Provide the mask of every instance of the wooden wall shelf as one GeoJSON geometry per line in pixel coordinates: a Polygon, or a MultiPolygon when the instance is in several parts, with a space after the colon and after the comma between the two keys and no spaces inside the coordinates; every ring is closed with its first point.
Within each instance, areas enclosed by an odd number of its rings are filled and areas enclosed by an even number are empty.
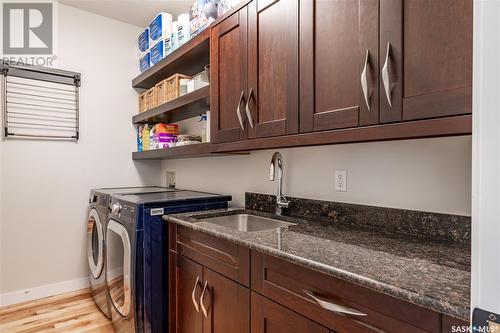
{"type": "MultiPolygon", "coordinates": [[[[235,153],[213,153],[213,145],[210,143],[200,143],[191,145],[176,147],[138,152],[132,152],[132,160],[162,160],[166,159],[189,158],[201,157],[218,156],[223,156],[234,155],[235,153]]],[[[236,153],[238,155],[243,155],[250,154],[247,152],[236,153]]]]}
{"type": "Polygon", "coordinates": [[[197,116],[203,113],[209,109],[210,90],[210,86],[206,86],[189,93],[181,96],[156,107],[136,115],[132,119],[134,124],[155,123],[169,123],[176,122],[197,116]]]}
{"type": "Polygon", "coordinates": [[[202,71],[205,65],[209,64],[210,42],[209,43],[210,29],[208,28],[181,46],[159,62],[132,80],[132,86],[135,88],[149,89],[162,80],[167,78],[172,75],[178,73],[189,75],[193,75],[202,71]]]}

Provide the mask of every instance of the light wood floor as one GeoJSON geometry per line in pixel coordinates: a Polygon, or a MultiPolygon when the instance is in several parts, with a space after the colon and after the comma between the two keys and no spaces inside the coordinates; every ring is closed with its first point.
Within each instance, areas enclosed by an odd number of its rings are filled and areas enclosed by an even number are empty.
{"type": "Polygon", "coordinates": [[[50,333],[114,333],[111,323],[100,311],[94,302],[88,289],[79,291],[14,305],[6,307],[0,308],[0,332],[3,333],[50,333]]]}

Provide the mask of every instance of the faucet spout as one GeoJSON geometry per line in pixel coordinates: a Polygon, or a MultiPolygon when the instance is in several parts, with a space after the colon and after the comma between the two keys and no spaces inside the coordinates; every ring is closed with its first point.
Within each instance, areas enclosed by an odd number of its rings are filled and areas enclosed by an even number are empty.
{"type": "Polygon", "coordinates": [[[278,182],[277,186],[276,203],[276,214],[281,216],[283,208],[288,208],[290,202],[286,198],[282,193],[283,173],[283,160],[282,156],[279,152],[275,152],[272,157],[270,165],[270,182],[275,180],[276,169],[277,173],[278,182]]]}

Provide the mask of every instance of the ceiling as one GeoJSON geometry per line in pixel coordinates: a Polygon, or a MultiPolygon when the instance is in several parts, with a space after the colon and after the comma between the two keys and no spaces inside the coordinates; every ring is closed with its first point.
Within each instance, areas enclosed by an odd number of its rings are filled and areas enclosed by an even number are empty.
{"type": "Polygon", "coordinates": [[[147,26],[157,13],[162,12],[167,12],[171,14],[176,18],[180,13],[187,12],[194,0],[103,0],[59,0],[60,3],[74,7],[100,15],[121,21],[143,28],[147,26]]]}

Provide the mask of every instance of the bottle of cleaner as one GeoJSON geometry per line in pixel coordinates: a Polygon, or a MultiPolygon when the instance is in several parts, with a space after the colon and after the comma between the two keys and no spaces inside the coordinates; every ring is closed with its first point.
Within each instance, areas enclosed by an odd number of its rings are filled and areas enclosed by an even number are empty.
{"type": "Polygon", "coordinates": [[[150,129],[148,125],[149,124],[145,124],[142,133],[142,150],[145,151],[150,150],[150,129]]]}
{"type": "Polygon", "coordinates": [[[149,138],[150,144],[150,150],[153,150],[157,148],[156,145],[157,142],[156,137],[157,125],[152,125],[150,132],[149,138]]]}
{"type": "Polygon", "coordinates": [[[200,116],[200,118],[199,122],[201,122],[201,134],[202,142],[208,142],[207,131],[207,116],[208,115],[204,114],[200,116]]]}
{"type": "Polygon", "coordinates": [[[139,151],[139,152],[143,150],[143,142],[142,137],[143,125],[139,125],[137,128],[137,151],[139,151]]]}

